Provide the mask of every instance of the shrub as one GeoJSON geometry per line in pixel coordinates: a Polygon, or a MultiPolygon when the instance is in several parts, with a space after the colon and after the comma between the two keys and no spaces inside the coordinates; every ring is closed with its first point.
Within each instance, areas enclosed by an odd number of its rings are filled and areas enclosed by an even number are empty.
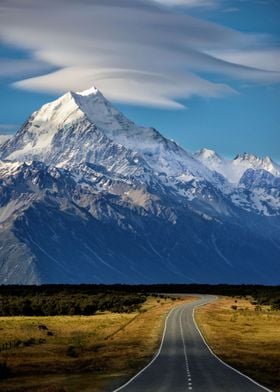
{"type": "Polygon", "coordinates": [[[261,313],[262,311],[262,307],[260,305],[256,305],[255,308],[255,312],[257,313],[261,313]]]}
{"type": "Polygon", "coordinates": [[[11,373],[10,369],[7,364],[6,362],[0,362],[0,379],[4,379],[9,377],[11,373]]]}
{"type": "Polygon", "coordinates": [[[27,339],[22,342],[24,346],[30,346],[36,344],[36,339],[35,339],[31,337],[32,338],[27,339]]]}
{"type": "Polygon", "coordinates": [[[76,348],[73,346],[71,345],[67,348],[66,355],[73,358],[77,358],[78,356],[78,354],[76,348]]]}

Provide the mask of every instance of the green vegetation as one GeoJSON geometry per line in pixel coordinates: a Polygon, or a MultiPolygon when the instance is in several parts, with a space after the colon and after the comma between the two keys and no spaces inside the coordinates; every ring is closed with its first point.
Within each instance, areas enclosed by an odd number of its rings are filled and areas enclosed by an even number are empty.
{"type": "Polygon", "coordinates": [[[197,284],[168,284],[160,285],[141,286],[137,286],[139,291],[150,292],[179,293],[191,293],[210,294],[222,296],[237,297],[246,297],[251,299],[255,305],[269,305],[274,310],[280,309],[280,286],[247,285],[237,285],[221,284],[217,285],[197,284]]]}
{"type": "Polygon", "coordinates": [[[98,292],[94,289],[89,288],[72,286],[66,287],[62,286],[46,287],[43,290],[42,287],[32,287],[1,287],[0,292],[0,316],[44,316],[67,315],[92,315],[99,311],[108,311],[121,313],[132,312],[139,308],[146,300],[146,295],[135,293],[115,292],[111,291],[103,292],[98,292]]]}
{"type": "Polygon", "coordinates": [[[280,309],[280,286],[242,285],[236,285],[174,284],[134,285],[123,285],[119,284],[111,285],[83,285],[58,285],[24,286],[14,285],[6,286],[4,285],[0,286],[0,316],[31,315],[41,316],[54,315],[90,315],[94,314],[98,311],[129,312],[133,311],[141,306],[145,300],[148,293],[178,293],[191,293],[212,294],[226,296],[250,297],[255,305],[268,305],[275,310],[280,309]]]}

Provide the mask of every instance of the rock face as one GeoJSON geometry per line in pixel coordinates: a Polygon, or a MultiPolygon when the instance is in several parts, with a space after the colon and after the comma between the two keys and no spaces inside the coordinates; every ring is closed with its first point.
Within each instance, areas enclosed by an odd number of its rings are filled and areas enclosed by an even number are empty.
{"type": "Polygon", "coordinates": [[[0,150],[0,283],[64,283],[97,282],[149,283],[160,282],[251,283],[280,284],[280,167],[268,157],[263,159],[247,154],[239,155],[232,162],[222,158],[213,151],[204,149],[192,156],[174,142],[165,138],[154,128],[139,127],[114,108],[97,89],[93,88],[84,92],[76,93],[70,92],[33,113],[16,135],[3,143],[0,150]]]}

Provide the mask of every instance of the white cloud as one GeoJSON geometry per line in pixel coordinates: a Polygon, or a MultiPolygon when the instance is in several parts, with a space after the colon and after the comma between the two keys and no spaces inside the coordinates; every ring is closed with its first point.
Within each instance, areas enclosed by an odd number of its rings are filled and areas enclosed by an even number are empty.
{"type": "Polygon", "coordinates": [[[268,79],[270,76],[273,78],[275,72],[277,76],[280,71],[280,48],[271,48],[267,47],[262,49],[249,49],[245,51],[231,50],[227,50],[215,52],[215,50],[211,55],[216,56],[223,60],[237,65],[241,65],[268,71],[269,71],[271,76],[267,75],[268,79]]]}
{"type": "MultiPolygon", "coordinates": [[[[153,0],[83,0],[76,2],[61,0],[10,0],[0,6],[0,34],[4,42],[18,45],[33,52],[33,65],[38,67],[39,72],[24,77],[16,83],[17,87],[26,89],[61,93],[70,90],[81,90],[95,84],[110,99],[142,105],[181,108],[180,100],[195,95],[206,97],[216,97],[235,92],[229,85],[214,82],[202,75],[213,73],[252,82],[272,82],[280,80],[280,72],[267,65],[274,57],[269,55],[265,47],[266,37],[243,33],[175,11],[163,4],[191,6],[214,3],[216,1],[190,0],[160,0],[161,5],[157,5],[153,0]],[[44,71],[43,67],[49,67],[49,71],[44,71]]],[[[277,49],[271,47],[271,54],[277,49]]]]}
{"type": "Polygon", "coordinates": [[[89,87],[91,81],[96,81],[95,86],[103,92],[106,92],[106,97],[115,101],[124,102],[146,106],[153,106],[175,108],[183,108],[184,106],[170,97],[183,98],[187,98],[193,95],[197,95],[211,97],[216,97],[235,92],[230,87],[223,84],[213,83],[190,73],[186,73],[179,78],[171,75],[161,75],[157,73],[140,72],[127,69],[108,69],[104,68],[96,71],[91,68],[81,67],[64,68],[53,73],[21,81],[16,83],[16,87],[37,91],[60,92],[64,90],[66,85],[69,90],[76,91],[86,89],[89,87]]]}
{"type": "Polygon", "coordinates": [[[183,6],[191,8],[206,7],[215,7],[219,5],[220,1],[218,0],[154,0],[155,2],[168,6],[183,6]]]}
{"type": "Polygon", "coordinates": [[[24,59],[20,60],[1,58],[0,67],[0,77],[11,77],[24,78],[45,72],[50,70],[51,64],[46,63],[46,62],[33,59],[24,59]]]}

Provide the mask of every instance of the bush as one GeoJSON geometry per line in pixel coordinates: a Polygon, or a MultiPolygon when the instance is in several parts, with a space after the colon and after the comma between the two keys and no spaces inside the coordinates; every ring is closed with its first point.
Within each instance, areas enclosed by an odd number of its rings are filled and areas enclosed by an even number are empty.
{"type": "Polygon", "coordinates": [[[23,341],[24,342],[22,342],[24,346],[30,346],[36,344],[36,339],[35,339],[31,337],[31,338],[28,339],[23,341]]]}
{"type": "Polygon", "coordinates": [[[262,307],[260,305],[256,305],[255,308],[255,312],[257,313],[261,313],[262,311],[262,307]]]}
{"type": "MultiPolygon", "coordinates": [[[[64,288],[63,286],[51,287],[48,292],[40,291],[34,293],[32,287],[28,288],[23,286],[23,288],[4,288],[0,286],[0,316],[15,316],[19,315],[28,316],[42,316],[65,315],[93,315],[98,311],[129,312],[137,310],[146,299],[146,296],[142,294],[126,292],[122,293],[112,291],[98,292],[80,287],[76,287],[64,288]]],[[[42,324],[37,327],[43,331],[47,331],[47,326],[42,324]]]]}
{"type": "Polygon", "coordinates": [[[274,310],[280,310],[280,295],[279,297],[273,298],[271,301],[271,309],[274,310]]]}
{"type": "Polygon", "coordinates": [[[67,348],[66,355],[72,358],[76,358],[78,357],[78,353],[75,347],[71,345],[67,348]]]}
{"type": "Polygon", "coordinates": [[[0,379],[4,379],[9,377],[11,373],[10,369],[7,364],[6,362],[2,362],[1,364],[0,362],[0,379]]]}

